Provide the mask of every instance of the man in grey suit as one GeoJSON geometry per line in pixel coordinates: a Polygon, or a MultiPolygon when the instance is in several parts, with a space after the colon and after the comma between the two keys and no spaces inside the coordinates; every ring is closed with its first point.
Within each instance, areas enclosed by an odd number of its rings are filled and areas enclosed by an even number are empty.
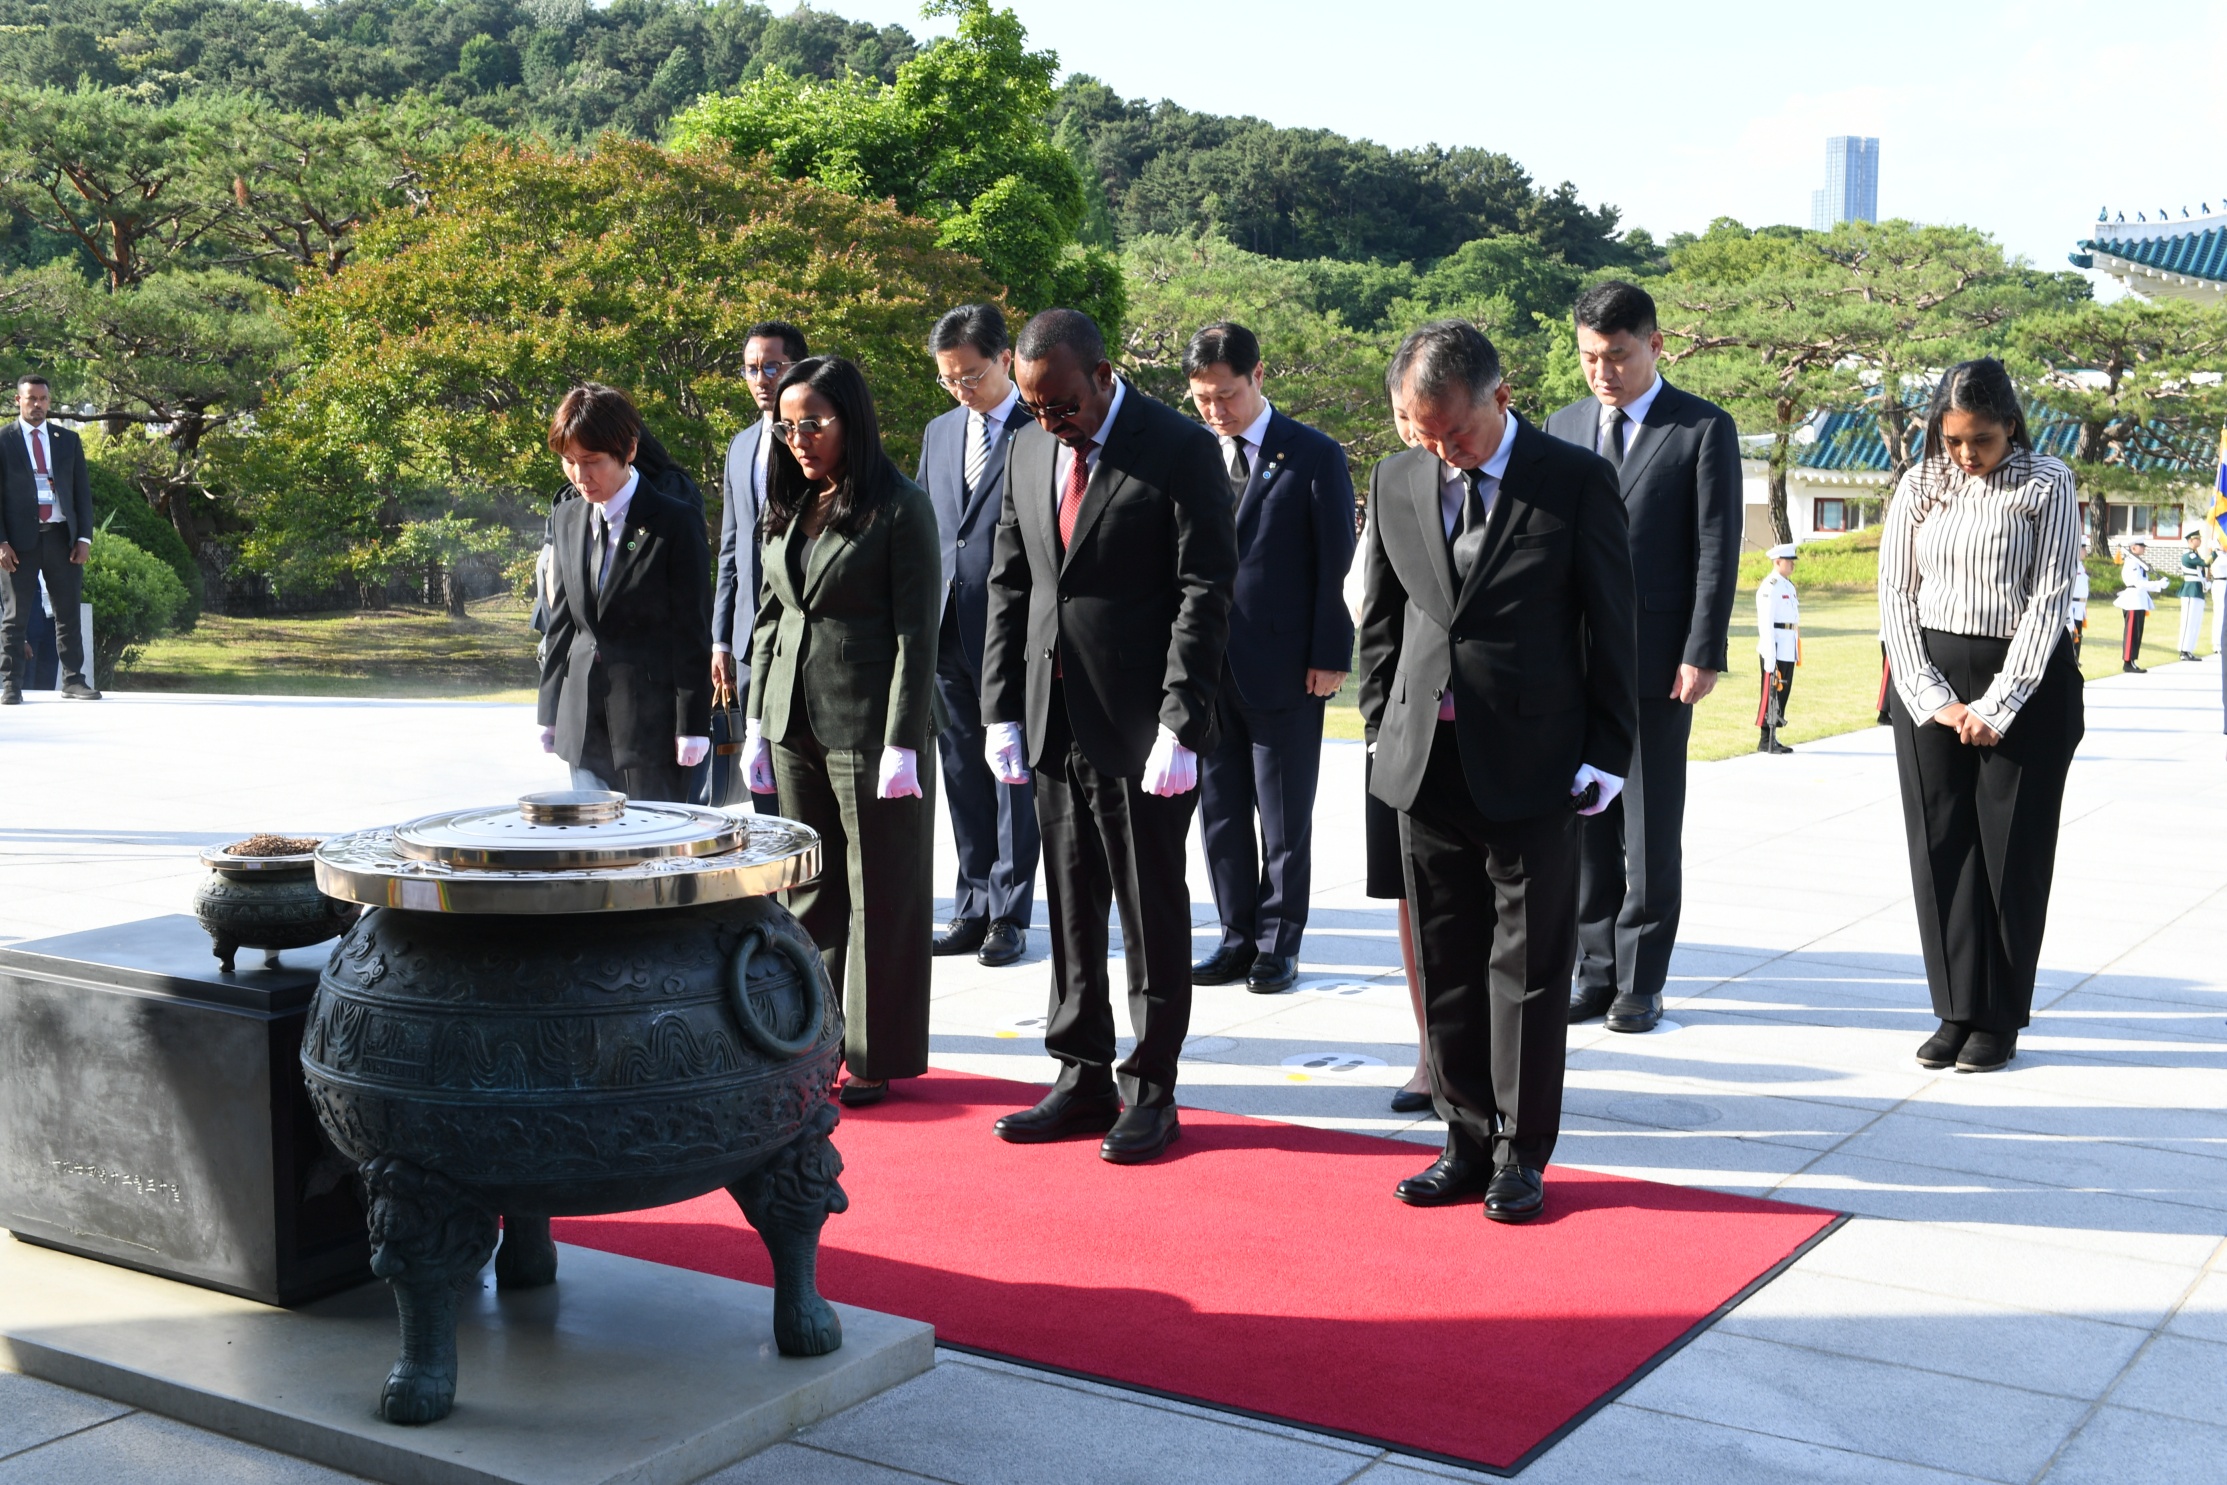
{"type": "Polygon", "coordinates": [[[86,640],[80,621],[84,569],[93,532],[89,471],[78,435],[48,423],[52,392],[45,378],[27,374],[17,384],[19,419],[0,434],[0,573],[5,573],[4,617],[0,617],[0,704],[20,704],[25,628],[30,613],[39,605],[41,577],[52,601],[62,664],[61,695],[69,699],[100,700],[85,674],[86,640]]]}
{"type": "Polygon", "coordinates": [[[972,953],[986,966],[1008,966],[1024,956],[1041,841],[1031,783],[1001,784],[986,763],[980,699],[989,576],[1010,439],[1029,423],[1010,373],[1012,358],[1004,317],[995,305],[969,303],[942,315],[928,339],[940,383],[960,405],[934,419],[924,432],[916,482],[927,492],[936,512],[941,541],[943,591],[935,685],[948,718],[937,736],[958,863],[951,921],[932,947],[936,955],[972,953]]]}
{"type": "Polygon", "coordinates": [[[1616,466],[1627,516],[1636,594],[1639,718],[1637,746],[1623,793],[1605,812],[1584,822],[1580,843],[1579,958],[1569,1013],[1573,1023],[1606,1013],[1609,1030],[1644,1033],[1660,1021],[1663,989],[1680,918],[1687,749],[1694,705],[1710,692],[1727,663],[1727,631],[1735,596],[1742,516],[1742,482],[1735,424],[1720,407],[1666,384],[1656,367],[1663,345],[1652,298],[1634,285],[1610,281],[1586,290],[1574,308],[1581,364],[1593,393],[1549,416],[1548,433],[1596,452],[1616,466]]]}
{"type": "MultiPolygon", "coordinates": [[[[721,477],[723,507],[712,617],[712,680],[738,698],[747,695],[750,679],[748,664],[762,580],[759,533],[764,506],[778,383],[789,367],[809,356],[806,339],[797,327],[783,320],[753,324],[745,339],[743,371],[762,416],[739,431],[730,442],[721,477]]],[[[776,795],[753,795],[767,813],[779,813],[776,795]]]]}

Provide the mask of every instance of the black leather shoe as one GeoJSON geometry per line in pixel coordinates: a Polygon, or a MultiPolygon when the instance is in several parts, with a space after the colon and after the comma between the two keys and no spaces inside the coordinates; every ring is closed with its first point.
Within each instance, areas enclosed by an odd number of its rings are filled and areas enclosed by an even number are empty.
{"type": "Polygon", "coordinates": [[[1484,1163],[1449,1151],[1424,1170],[1398,1183],[1393,1194],[1400,1200],[1412,1206],[1431,1207],[1452,1204],[1485,1191],[1491,1179],[1491,1168],[1484,1163]]]}
{"type": "Polygon", "coordinates": [[[2181,651],[2179,654],[2179,660],[2191,662],[2195,661],[2199,658],[2195,653],[2187,651],[2181,651]]]}
{"type": "Polygon", "coordinates": [[[932,941],[932,954],[939,956],[973,953],[981,947],[987,936],[990,921],[985,917],[956,917],[948,923],[944,932],[932,941]]]}
{"type": "Polygon", "coordinates": [[[14,685],[10,685],[0,689],[0,705],[18,705],[23,703],[23,698],[20,688],[14,685]]]}
{"type": "Polygon", "coordinates": [[[998,1137],[1012,1143],[1043,1143],[1101,1134],[1113,1127],[1121,1113],[1119,1098],[1111,1092],[1093,1097],[1079,1097],[1056,1089],[1031,1109],[1008,1114],[995,1121],[994,1132],[998,1137]]]}
{"type": "Polygon", "coordinates": [[[1790,754],[1794,751],[1793,747],[1774,740],[1769,751],[1775,755],[1783,755],[1790,754]]]}
{"type": "Polygon", "coordinates": [[[1979,1073],[2000,1070],[2015,1058],[2017,1032],[2000,1033],[1972,1030],[1955,1060],[1955,1069],[1960,1073],[1979,1073]]]}
{"type": "Polygon", "coordinates": [[[59,692],[65,699],[97,701],[103,699],[101,693],[80,677],[64,679],[59,692]]]}
{"type": "Polygon", "coordinates": [[[1176,1106],[1172,1104],[1159,1108],[1125,1108],[1101,1143],[1100,1154],[1105,1161],[1120,1164],[1139,1164],[1155,1159],[1181,1136],[1176,1106]]]}
{"type": "Polygon", "coordinates": [[[1618,995],[1608,1008],[1605,1024],[1610,1031],[1625,1033],[1643,1033],[1651,1030],[1660,1022],[1662,1014],[1662,999],[1659,994],[1650,996],[1618,995]]]}
{"type": "Polygon", "coordinates": [[[1942,1020],[1937,1031],[1917,1048],[1916,1059],[1923,1067],[1936,1070],[1953,1066],[1971,1033],[1970,1027],[1942,1020]]]}
{"type": "Polygon", "coordinates": [[[1026,953],[1026,933],[1021,926],[1005,921],[992,922],[976,956],[984,966],[1001,967],[1017,962],[1026,953]]]}
{"type": "Polygon", "coordinates": [[[889,1084],[887,1080],[870,1081],[853,1078],[845,1081],[838,1090],[838,1099],[842,1106],[848,1108],[868,1107],[884,1101],[889,1091],[889,1084]]]}
{"type": "Polygon", "coordinates": [[[2146,674],[2146,668],[2130,662],[2123,664],[2122,669],[2123,673],[2134,674],[2146,674]]]}
{"type": "Polygon", "coordinates": [[[1490,1221],[1513,1224],[1527,1222],[1539,1216],[1543,1209],[1543,1175],[1517,1165],[1507,1165],[1494,1172],[1486,1192],[1485,1215],[1490,1221]]]}
{"type": "Polygon", "coordinates": [[[1393,1094],[1390,1101],[1390,1109],[1396,1113],[1408,1114],[1432,1111],[1433,1107],[1432,1095],[1427,1091],[1417,1091],[1402,1089],[1393,1094]]]}
{"type": "Polygon", "coordinates": [[[1192,966],[1193,985],[1222,985],[1236,982],[1246,978],[1255,960],[1255,953],[1250,947],[1225,945],[1192,966]]]}
{"type": "Polygon", "coordinates": [[[1298,975],[1296,957],[1262,953],[1255,958],[1246,977],[1246,988],[1253,994],[1275,994],[1290,990],[1295,985],[1298,975]]]}
{"type": "Polygon", "coordinates": [[[1616,997],[1613,986],[1581,987],[1572,991],[1567,1020],[1574,1025],[1605,1014],[1616,997]]]}

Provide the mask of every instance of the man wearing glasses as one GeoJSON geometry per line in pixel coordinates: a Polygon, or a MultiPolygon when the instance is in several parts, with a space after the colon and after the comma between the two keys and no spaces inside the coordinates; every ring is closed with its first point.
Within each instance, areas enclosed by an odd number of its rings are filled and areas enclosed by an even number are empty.
{"type": "Polygon", "coordinates": [[[941,384],[959,405],[934,419],[924,431],[917,481],[932,499],[940,529],[944,594],[936,673],[937,688],[949,719],[938,737],[958,864],[951,921],[933,945],[936,955],[974,953],[982,965],[1012,965],[1024,955],[1041,845],[1031,783],[1000,784],[986,763],[980,694],[989,571],[1011,437],[1029,422],[1010,374],[1012,356],[1003,315],[993,304],[968,304],[950,310],[934,326],[928,344],[941,384]]]}
{"type": "MultiPolygon", "coordinates": [[[[802,331],[786,321],[767,321],[752,326],[745,339],[743,371],[762,416],[736,434],[729,446],[722,475],[723,511],[712,622],[713,682],[739,697],[747,694],[749,682],[747,662],[762,582],[758,536],[765,499],[768,461],[775,440],[770,428],[776,413],[776,387],[788,368],[810,354],[802,331]]],[[[778,813],[778,799],[771,794],[755,797],[769,813],[778,813]]]]}

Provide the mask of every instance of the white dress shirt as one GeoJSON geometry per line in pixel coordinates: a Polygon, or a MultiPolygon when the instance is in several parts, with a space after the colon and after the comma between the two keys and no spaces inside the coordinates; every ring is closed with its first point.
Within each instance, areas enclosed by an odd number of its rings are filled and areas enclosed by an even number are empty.
{"type": "Polygon", "coordinates": [[[1246,467],[1249,473],[1258,471],[1264,439],[1274,411],[1273,407],[1264,400],[1263,408],[1257,418],[1239,434],[1233,436],[1217,435],[1222,448],[1224,469],[1228,470],[1233,445],[1242,443],[1244,447],[1246,467]]]}
{"type": "Polygon", "coordinates": [[[982,440],[985,421],[990,429],[990,440],[993,456],[997,440],[1010,419],[1019,400],[1018,385],[1009,385],[1008,393],[998,405],[987,414],[969,409],[966,426],[967,450],[962,450],[962,469],[966,461],[964,456],[982,440]]]}
{"type": "MultiPolygon", "coordinates": [[[[1093,475],[1103,449],[1103,442],[1115,424],[1125,394],[1125,383],[1118,375],[1114,380],[1113,396],[1086,458],[1086,482],[1093,475]]],[[[1052,495],[1054,531],[1056,537],[1059,508],[1075,457],[1075,451],[1062,442],[1056,455],[1052,495]]]]}
{"type": "MultiPolygon", "coordinates": [[[[1513,415],[1505,415],[1502,436],[1496,449],[1475,471],[1467,471],[1442,462],[1440,498],[1444,534],[1451,539],[1461,519],[1472,473],[1487,477],[1478,493],[1486,516],[1490,516],[1516,440],[1517,421],[1513,415]]],[[[1456,713],[1450,675],[1449,683],[1440,701],[1439,720],[1452,720],[1456,713]]]]}
{"type": "MultiPolygon", "coordinates": [[[[45,419],[36,426],[20,419],[18,424],[24,439],[27,463],[33,471],[39,503],[47,507],[47,514],[42,517],[43,522],[64,519],[52,481],[54,470],[54,444],[45,419]],[[48,472],[41,476],[37,471],[43,461],[48,472]]],[[[82,533],[77,539],[80,545],[89,545],[90,533],[82,533]]]]}
{"type": "Polygon", "coordinates": [[[616,560],[628,510],[639,483],[639,472],[630,470],[629,478],[619,491],[599,507],[594,507],[591,501],[590,532],[594,533],[596,516],[599,512],[608,525],[604,537],[606,545],[602,560],[599,564],[591,564],[591,574],[599,586],[616,560]]]}

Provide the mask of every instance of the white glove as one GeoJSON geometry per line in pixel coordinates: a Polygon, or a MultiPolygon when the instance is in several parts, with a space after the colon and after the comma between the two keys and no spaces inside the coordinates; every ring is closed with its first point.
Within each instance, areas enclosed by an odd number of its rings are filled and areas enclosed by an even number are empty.
{"type": "Polygon", "coordinates": [[[541,748],[544,753],[554,753],[556,732],[554,726],[540,728],[539,736],[541,748]]]}
{"type": "Polygon", "coordinates": [[[710,741],[708,737],[682,736],[676,738],[676,759],[681,768],[692,768],[703,761],[709,752],[710,741]]]}
{"type": "Polygon", "coordinates": [[[883,800],[921,797],[922,793],[917,774],[917,752],[913,749],[886,745],[881,756],[876,797],[883,800]]]}
{"type": "Polygon", "coordinates": [[[1030,781],[1022,724],[1015,722],[990,723],[986,729],[985,757],[991,771],[1000,783],[1011,785],[1025,784],[1030,781]]]}
{"type": "Polygon", "coordinates": [[[1593,816],[1602,813],[1619,795],[1624,785],[1625,779],[1597,770],[1590,765],[1580,765],[1569,792],[1573,798],[1584,791],[1589,784],[1599,784],[1599,794],[1593,806],[1577,811],[1582,816],[1593,816]]]}
{"type": "Polygon", "coordinates": [[[1159,729],[1154,746],[1146,761],[1143,782],[1144,791],[1159,797],[1172,797],[1188,792],[1197,786],[1197,762],[1195,753],[1184,745],[1163,725],[1159,729]]]}
{"type": "Polygon", "coordinates": [[[774,793],[777,787],[773,769],[770,744],[763,735],[760,720],[753,718],[747,721],[741,756],[741,763],[749,790],[754,793],[767,794],[774,793]]]}

